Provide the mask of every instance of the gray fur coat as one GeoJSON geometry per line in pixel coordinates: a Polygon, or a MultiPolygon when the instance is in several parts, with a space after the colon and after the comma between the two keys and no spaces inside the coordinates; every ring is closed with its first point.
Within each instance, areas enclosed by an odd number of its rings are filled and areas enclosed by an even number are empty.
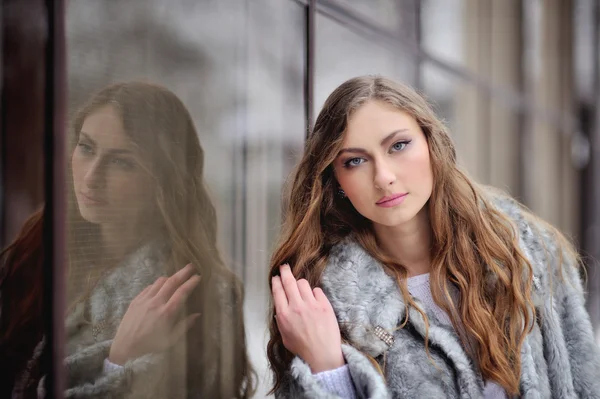
{"type": "Polygon", "coordinates": [[[66,358],[65,362],[67,382],[66,398],[93,397],[152,397],[157,394],[163,393],[166,388],[166,368],[164,355],[147,355],[129,362],[124,367],[107,372],[103,372],[103,364],[108,355],[112,341],[121,320],[128,308],[130,302],[147,286],[151,284],[162,275],[164,256],[162,251],[148,244],[131,255],[120,265],[103,279],[93,291],[89,300],[80,303],[68,314],[66,324],[66,358]]]}
{"type": "MultiPolygon", "coordinates": [[[[404,320],[407,309],[394,279],[387,275],[381,265],[354,241],[348,240],[333,248],[321,281],[324,290],[333,307],[341,329],[352,345],[343,345],[343,350],[357,394],[362,398],[482,398],[484,383],[453,329],[442,325],[431,312],[426,312],[430,322],[429,338],[430,352],[436,366],[428,359],[424,343],[425,325],[420,313],[409,308],[409,322],[406,327],[392,331],[404,320]],[[385,381],[363,353],[370,355],[382,365],[385,357],[385,381]],[[390,346],[375,333],[376,326],[392,333],[394,340],[390,346]]],[[[521,248],[532,264],[534,271],[534,287],[533,298],[539,317],[533,329],[524,342],[521,353],[522,363],[520,389],[522,398],[532,399],[561,398],[600,398],[600,349],[595,341],[589,317],[585,309],[582,285],[577,269],[568,260],[562,263],[564,279],[559,278],[557,247],[549,235],[525,218],[518,204],[507,198],[494,198],[495,206],[513,220],[519,232],[521,248]]],[[[313,376],[308,365],[296,356],[275,397],[280,398],[330,399],[335,397],[324,390],[313,376]]],[[[491,274],[486,281],[493,281],[491,274]]]]}
{"type": "MultiPolygon", "coordinates": [[[[88,300],[79,304],[68,314],[66,324],[66,398],[175,398],[200,397],[205,388],[218,383],[216,367],[206,370],[188,370],[186,345],[187,341],[183,339],[167,351],[159,354],[148,354],[128,362],[121,368],[104,370],[103,363],[108,356],[113,337],[131,301],[147,286],[155,282],[163,273],[167,250],[163,245],[155,242],[141,248],[132,254],[120,265],[100,281],[88,300]],[[186,381],[188,373],[198,373],[198,389],[189,390],[186,381]]],[[[232,327],[228,326],[216,327],[213,335],[227,346],[229,335],[222,332],[232,327]]],[[[232,319],[231,314],[223,317],[232,319]]],[[[220,364],[216,358],[215,364],[220,364]]]]}

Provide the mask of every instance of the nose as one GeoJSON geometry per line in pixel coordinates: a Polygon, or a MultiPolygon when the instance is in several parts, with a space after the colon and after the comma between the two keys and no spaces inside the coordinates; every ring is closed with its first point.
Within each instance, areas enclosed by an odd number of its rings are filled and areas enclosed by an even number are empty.
{"type": "Polygon", "coordinates": [[[88,168],[84,175],[84,182],[86,187],[90,189],[95,189],[102,188],[105,183],[105,178],[103,169],[102,164],[100,159],[97,159],[90,163],[88,168]]]}
{"type": "Polygon", "coordinates": [[[383,160],[378,160],[380,161],[375,161],[375,171],[374,182],[376,187],[382,190],[384,190],[389,186],[393,184],[396,180],[396,175],[390,165],[383,160]]]}

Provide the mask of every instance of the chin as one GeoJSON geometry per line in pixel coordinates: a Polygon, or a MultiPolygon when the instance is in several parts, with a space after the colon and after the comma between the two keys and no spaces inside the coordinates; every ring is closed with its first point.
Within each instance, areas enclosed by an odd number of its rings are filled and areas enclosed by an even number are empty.
{"type": "Polygon", "coordinates": [[[401,226],[409,222],[410,220],[411,219],[406,219],[402,218],[404,219],[396,219],[392,220],[388,219],[384,221],[381,223],[380,224],[385,226],[388,227],[392,228],[401,226]]]}
{"type": "Polygon", "coordinates": [[[387,227],[397,227],[407,223],[414,219],[418,212],[411,211],[405,210],[400,211],[392,215],[384,216],[382,217],[378,215],[379,217],[372,219],[374,222],[387,227]]]}
{"type": "Polygon", "coordinates": [[[79,212],[82,218],[88,222],[94,224],[99,224],[106,223],[110,218],[107,214],[107,209],[104,209],[95,207],[91,207],[84,204],[79,203],[78,206],[79,212]]]}
{"type": "Polygon", "coordinates": [[[102,221],[106,219],[101,216],[98,212],[94,212],[89,210],[83,209],[80,206],[80,214],[83,219],[90,223],[94,224],[98,224],[102,223],[102,221]]]}

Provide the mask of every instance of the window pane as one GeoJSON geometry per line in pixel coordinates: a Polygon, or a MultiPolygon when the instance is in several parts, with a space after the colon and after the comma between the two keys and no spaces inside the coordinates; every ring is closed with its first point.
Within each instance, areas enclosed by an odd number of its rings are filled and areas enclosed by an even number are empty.
{"type": "Polygon", "coordinates": [[[406,8],[404,3],[412,3],[412,0],[375,0],[367,2],[360,0],[343,0],[339,2],[355,11],[359,16],[364,16],[367,20],[376,24],[394,31],[399,31],[403,22],[405,22],[407,16],[405,15],[406,8]]]}
{"type": "Polygon", "coordinates": [[[459,162],[477,181],[486,182],[488,177],[488,167],[485,149],[487,148],[488,130],[483,128],[487,124],[488,113],[486,105],[488,100],[486,96],[474,86],[462,80],[451,74],[428,63],[424,63],[422,70],[422,81],[425,94],[433,104],[437,112],[446,122],[456,147],[459,162]]]}
{"type": "MultiPolygon", "coordinates": [[[[463,32],[468,28],[465,24],[470,23],[465,20],[466,10],[466,0],[421,0],[421,36],[423,49],[429,52],[433,55],[453,63],[463,63],[465,55],[463,47],[465,38],[463,32]]],[[[477,20],[473,19],[470,24],[476,24],[477,20]]]]}
{"type": "MultiPolygon", "coordinates": [[[[521,35],[522,13],[523,4],[529,6],[540,1],[536,0],[523,2],[518,0],[492,1],[466,0],[422,0],[421,5],[421,41],[424,50],[441,61],[465,67],[479,75],[492,79],[498,60],[504,65],[508,62],[516,65],[521,62],[513,57],[522,55],[513,49],[520,47],[522,39],[521,35]]],[[[523,28],[528,29],[528,25],[533,21],[526,16],[524,20],[529,22],[523,28]]]]}
{"type": "Polygon", "coordinates": [[[438,114],[442,116],[450,129],[452,137],[457,149],[459,163],[480,183],[488,184],[506,191],[517,197],[521,196],[522,180],[526,177],[520,175],[523,154],[529,154],[528,148],[524,148],[523,127],[523,119],[519,109],[506,98],[494,97],[487,92],[426,62],[423,66],[423,81],[425,93],[433,104],[438,114]]]}
{"type": "Polygon", "coordinates": [[[280,224],[280,200],[282,183],[301,153],[305,128],[303,111],[304,9],[295,2],[226,0],[195,2],[180,0],[172,2],[127,0],[118,2],[68,2],[67,19],[69,94],[73,140],[69,149],[70,196],[69,241],[70,266],[69,297],[74,306],[68,309],[66,348],[71,360],[80,362],[86,352],[96,354],[80,371],[68,367],[71,389],[82,390],[84,381],[90,381],[99,389],[115,390],[114,385],[101,387],[100,370],[107,366],[106,375],[115,376],[121,371],[114,364],[131,369],[135,378],[119,389],[130,390],[141,396],[185,393],[195,397],[232,397],[247,384],[247,356],[261,379],[257,397],[266,393],[265,324],[268,295],[267,274],[270,250],[280,224]],[[162,275],[169,275],[193,262],[191,272],[203,277],[185,304],[184,315],[201,314],[187,334],[171,339],[173,319],[165,321],[165,328],[150,328],[156,339],[139,346],[142,339],[136,335],[125,341],[115,334],[120,325],[154,319],[139,307],[157,295],[166,303],[173,289],[147,290],[149,296],[127,309],[133,298],[162,275]],[[239,288],[243,282],[246,301],[242,304],[239,288]]]}
{"type": "Polygon", "coordinates": [[[403,53],[400,47],[393,49],[379,41],[365,38],[332,20],[317,14],[316,22],[315,101],[314,105],[315,115],[318,113],[328,95],[340,84],[348,79],[359,75],[374,74],[379,74],[410,84],[414,84],[416,67],[416,60],[409,54],[403,53]]]}
{"type": "Polygon", "coordinates": [[[575,44],[574,49],[574,66],[576,69],[575,78],[577,93],[584,101],[593,102],[594,74],[594,65],[593,61],[594,53],[594,9],[592,0],[575,0],[574,17],[575,24],[574,39],[575,44]]]}
{"type": "Polygon", "coordinates": [[[246,217],[246,258],[244,262],[244,279],[246,291],[246,317],[250,352],[261,381],[256,397],[265,397],[270,385],[270,376],[266,359],[268,298],[270,294],[267,277],[270,257],[281,223],[281,201],[284,182],[301,156],[305,134],[304,101],[304,86],[305,32],[304,9],[295,2],[275,0],[258,0],[249,3],[249,26],[247,42],[248,49],[247,96],[247,159],[244,171],[247,190],[246,217]]]}

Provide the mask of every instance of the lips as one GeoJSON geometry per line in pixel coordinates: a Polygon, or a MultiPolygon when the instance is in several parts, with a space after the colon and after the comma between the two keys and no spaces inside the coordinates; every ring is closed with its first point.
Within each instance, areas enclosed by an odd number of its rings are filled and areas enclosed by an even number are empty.
{"type": "Polygon", "coordinates": [[[380,200],[376,202],[376,205],[384,207],[392,207],[398,205],[403,202],[406,197],[409,193],[398,193],[400,194],[395,194],[381,198],[380,200]]]}
{"type": "Polygon", "coordinates": [[[99,205],[104,204],[107,202],[95,196],[79,192],[82,198],[84,201],[85,202],[89,204],[97,204],[99,205]]]}

